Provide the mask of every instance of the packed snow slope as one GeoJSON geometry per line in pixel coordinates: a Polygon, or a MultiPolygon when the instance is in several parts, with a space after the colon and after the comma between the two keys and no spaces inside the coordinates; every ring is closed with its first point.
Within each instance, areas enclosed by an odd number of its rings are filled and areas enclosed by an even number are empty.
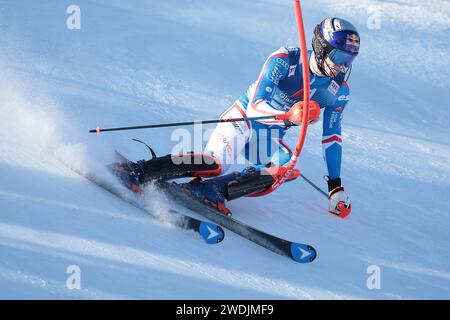
{"type": "MultiPolygon", "coordinates": [[[[167,154],[178,143],[172,129],[144,130],[93,135],[87,132],[98,125],[105,127],[215,118],[256,79],[267,55],[283,45],[298,45],[292,0],[164,1],[76,0],[81,10],[81,30],[69,30],[66,25],[70,1],[1,1],[0,11],[0,298],[175,299],[375,299],[450,298],[450,144],[448,140],[450,49],[447,39],[450,25],[450,5],[447,1],[393,0],[302,1],[309,46],[314,25],[330,14],[352,20],[362,35],[360,56],[355,63],[350,80],[351,98],[343,120],[344,148],[342,178],[353,204],[353,213],[344,221],[327,214],[327,200],[299,178],[266,197],[240,199],[228,204],[237,219],[284,238],[315,245],[319,257],[312,263],[304,266],[272,253],[228,232],[223,244],[206,246],[199,238],[159,222],[75,174],[68,166],[108,176],[102,166],[114,160],[112,151],[116,148],[134,160],[149,157],[145,148],[129,139],[138,138],[150,143],[159,154],[167,154]],[[81,271],[81,289],[67,289],[68,267],[75,264],[81,271]],[[367,285],[371,265],[379,268],[382,288],[370,290],[367,285]],[[379,28],[369,29],[366,21],[379,17],[379,28]]],[[[325,189],[323,177],[326,173],[321,150],[321,123],[309,128],[307,141],[298,166],[306,176],[325,189]]],[[[151,189],[151,208],[163,214],[170,206],[194,215],[151,189]]],[[[286,140],[293,147],[298,130],[292,129],[286,140]]]]}

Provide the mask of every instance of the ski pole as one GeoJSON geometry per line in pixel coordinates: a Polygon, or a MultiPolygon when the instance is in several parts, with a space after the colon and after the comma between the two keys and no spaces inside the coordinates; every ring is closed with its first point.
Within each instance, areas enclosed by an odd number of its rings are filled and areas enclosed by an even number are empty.
{"type": "Polygon", "coordinates": [[[201,124],[223,123],[228,122],[234,122],[255,120],[274,119],[278,119],[277,115],[267,115],[269,116],[249,117],[237,118],[221,119],[209,120],[201,121],[203,120],[195,121],[183,122],[171,123],[157,124],[149,125],[131,126],[127,127],[105,128],[104,129],[99,127],[89,130],[90,133],[95,133],[99,134],[100,132],[113,131],[130,130],[152,128],[157,128],[168,127],[181,126],[201,124]]]}
{"type": "Polygon", "coordinates": [[[301,177],[309,184],[318,191],[326,197],[328,198],[328,194],[319,187],[316,185],[302,174],[301,173],[301,177]]]}

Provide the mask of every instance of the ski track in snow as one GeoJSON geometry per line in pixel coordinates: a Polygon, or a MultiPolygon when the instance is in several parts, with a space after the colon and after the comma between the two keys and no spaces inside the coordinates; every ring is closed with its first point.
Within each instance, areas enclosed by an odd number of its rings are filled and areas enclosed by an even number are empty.
{"type": "MultiPolygon", "coordinates": [[[[98,125],[113,126],[215,118],[254,81],[266,56],[284,44],[296,45],[297,38],[291,1],[260,0],[257,4],[238,0],[208,3],[198,0],[187,2],[171,0],[161,3],[111,0],[77,1],[82,11],[82,30],[69,31],[65,27],[65,4],[7,2],[0,7],[0,25],[4,33],[0,39],[0,128],[0,298],[59,299],[395,299],[450,299],[449,205],[446,199],[450,185],[450,144],[446,141],[449,97],[449,47],[442,37],[448,33],[450,6],[444,1],[399,0],[395,1],[355,0],[303,2],[307,31],[328,14],[351,19],[362,33],[362,49],[350,79],[351,99],[343,119],[344,152],[342,177],[355,209],[345,222],[328,214],[326,200],[299,178],[264,198],[238,199],[229,205],[235,217],[255,227],[295,241],[310,243],[318,249],[318,259],[309,265],[299,265],[227,232],[224,242],[216,246],[204,245],[197,235],[176,231],[172,226],[152,220],[146,214],[103,191],[70,170],[93,171],[115,184],[102,165],[114,161],[113,152],[116,148],[134,160],[148,157],[146,148],[129,140],[133,137],[148,142],[160,154],[168,154],[176,143],[170,129],[91,135],[86,132],[98,125]],[[79,265],[82,273],[80,291],[66,288],[67,266],[79,265]],[[382,274],[380,291],[366,288],[368,266],[379,265],[382,274]],[[381,13],[381,29],[371,30],[365,26],[373,9],[381,13]]],[[[320,123],[311,126],[299,166],[304,174],[325,189],[320,123]]],[[[170,208],[193,214],[150,187],[149,207],[162,216],[170,208]]],[[[290,132],[285,140],[292,146],[296,143],[296,132],[290,132]]]]}

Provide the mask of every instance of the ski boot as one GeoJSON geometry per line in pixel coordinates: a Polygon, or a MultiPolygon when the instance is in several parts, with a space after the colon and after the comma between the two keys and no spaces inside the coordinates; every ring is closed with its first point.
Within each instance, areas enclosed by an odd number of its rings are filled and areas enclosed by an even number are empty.
{"type": "Polygon", "coordinates": [[[108,166],[109,170],[119,179],[120,183],[132,191],[139,194],[143,194],[143,191],[140,187],[141,183],[141,179],[140,179],[143,175],[143,171],[141,166],[137,163],[129,161],[124,163],[114,163],[108,166]]]}
{"type": "Polygon", "coordinates": [[[225,205],[225,201],[227,198],[227,189],[230,182],[235,180],[239,175],[238,171],[233,173],[206,180],[202,180],[201,178],[197,178],[187,183],[182,184],[183,191],[189,194],[196,199],[201,202],[212,207],[220,212],[225,215],[231,216],[231,212],[225,205]]]}

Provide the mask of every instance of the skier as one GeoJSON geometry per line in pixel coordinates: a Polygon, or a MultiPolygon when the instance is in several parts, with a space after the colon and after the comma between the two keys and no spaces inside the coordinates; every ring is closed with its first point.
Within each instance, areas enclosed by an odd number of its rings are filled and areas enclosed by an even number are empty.
{"type": "MultiPolygon", "coordinates": [[[[275,115],[274,119],[254,121],[220,123],[214,130],[203,154],[168,155],[146,161],[142,160],[135,163],[115,164],[116,172],[121,180],[134,190],[140,192],[140,185],[151,180],[164,180],[182,177],[197,177],[192,182],[183,185],[187,191],[229,216],[230,212],[225,206],[225,200],[229,201],[244,196],[260,196],[266,194],[268,189],[275,181],[276,174],[290,160],[292,152],[282,140],[287,130],[292,126],[301,124],[303,88],[303,79],[299,47],[282,47],[267,58],[258,79],[221,115],[221,119],[275,115]],[[254,164],[241,171],[223,175],[240,153],[245,151],[245,158],[254,164]],[[269,157],[265,157],[262,146],[267,146],[269,157]],[[256,148],[256,158],[249,154],[256,148]],[[210,179],[202,178],[216,176],[210,179]]],[[[349,87],[347,83],[353,62],[359,51],[360,39],[357,29],[349,22],[340,18],[327,18],[315,27],[312,42],[312,51],[308,51],[311,99],[309,123],[316,122],[323,108],[323,134],[322,143],[324,159],[328,170],[327,180],[329,195],[329,211],[334,214],[344,216],[351,212],[351,204],[341,182],[341,159],[342,149],[341,124],[343,112],[349,99],[349,87]]],[[[297,178],[301,174],[295,169],[287,181],[297,178]]]]}

